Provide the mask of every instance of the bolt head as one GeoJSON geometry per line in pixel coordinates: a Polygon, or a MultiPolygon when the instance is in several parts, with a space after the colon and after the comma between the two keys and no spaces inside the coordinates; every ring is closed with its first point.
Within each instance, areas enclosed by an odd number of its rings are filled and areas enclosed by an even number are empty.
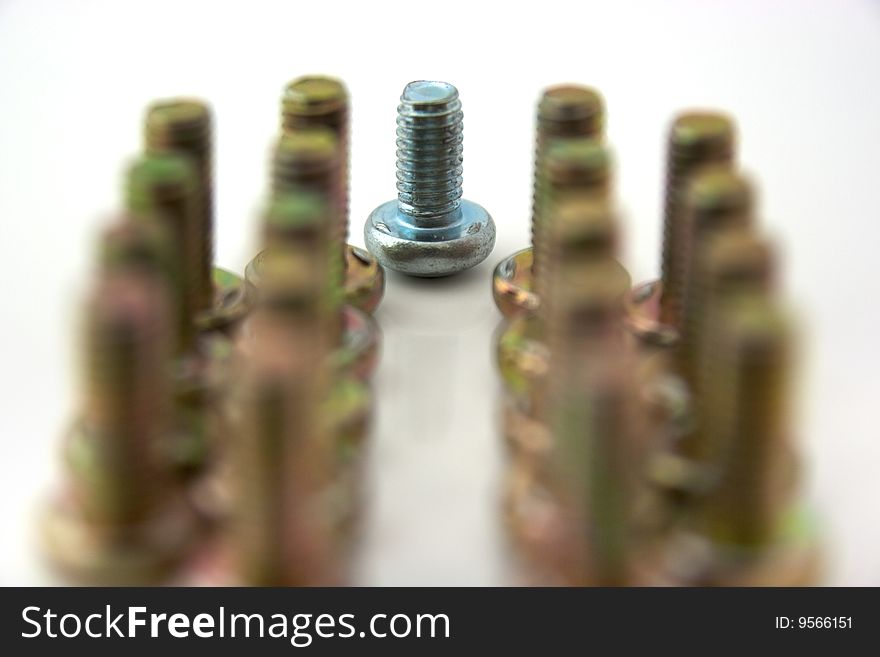
{"type": "Polygon", "coordinates": [[[470,201],[462,200],[458,211],[445,222],[429,227],[414,226],[410,217],[399,211],[397,200],[387,202],[374,210],[367,220],[364,229],[365,242],[368,249],[382,266],[404,274],[420,277],[438,277],[452,275],[474,267],[486,259],[494,247],[496,231],[492,218],[484,208],[470,201]]]}
{"type": "Polygon", "coordinates": [[[529,247],[513,254],[500,261],[493,273],[493,298],[500,312],[507,318],[512,318],[527,312],[533,312],[537,309],[539,300],[536,294],[532,289],[532,275],[533,249],[529,247]]]}

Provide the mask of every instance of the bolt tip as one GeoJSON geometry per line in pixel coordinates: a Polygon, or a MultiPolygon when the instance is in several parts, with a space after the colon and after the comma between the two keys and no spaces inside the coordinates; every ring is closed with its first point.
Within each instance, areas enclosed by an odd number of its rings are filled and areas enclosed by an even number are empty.
{"type": "Polygon", "coordinates": [[[458,90],[452,85],[448,83],[440,81],[431,81],[421,80],[411,82],[406,86],[400,100],[407,103],[432,105],[435,104],[445,104],[458,98],[458,90]]]}

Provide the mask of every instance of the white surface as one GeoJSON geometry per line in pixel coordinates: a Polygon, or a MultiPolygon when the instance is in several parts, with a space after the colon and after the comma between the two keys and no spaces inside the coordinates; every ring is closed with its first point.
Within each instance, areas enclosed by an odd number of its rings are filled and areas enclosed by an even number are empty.
{"type": "Polygon", "coordinates": [[[876,252],[880,231],[880,6],[867,1],[638,2],[435,3],[421,2],[66,2],[0,1],[0,248],[7,278],[0,349],[0,436],[4,442],[0,470],[0,583],[49,582],[32,548],[34,506],[53,481],[58,437],[73,407],[73,321],[77,298],[86,286],[95,232],[118,203],[122,166],[138,150],[143,107],[154,98],[180,94],[200,95],[214,103],[217,127],[217,262],[240,272],[251,253],[255,211],[265,189],[268,146],[277,128],[279,94],[284,82],[303,73],[326,72],[344,78],[353,96],[352,242],[361,243],[361,222],[373,207],[394,196],[394,124],[397,99],[407,81],[424,78],[448,80],[459,88],[465,112],[465,195],[485,205],[497,220],[497,251],[478,270],[448,281],[415,281],[392,276],[378,317],[385,332],[385,353],[377,381],[378,413],[371,468],[375,489],[363,562],[365,584],[487,584],[504,582],[495,502],[502,456],[494,425],[497,384],[489,353],[497,315],[488,292],[491,269],[498,260],[527,243],[535,101],[542,87],[565,80],[593,84],[605,94],[609,111],[609,137],[619,163],[618,192],[627,217],[628,261],[635,280],[654,277],[659,261],[663,139],[673,112],[688,106],[722,107],[737,116],[742,134],[741,161],[760,183],[764,223],[784,243],[787,287],[805,316],[812,347],[805,382],[803,441],[814,496],[827,523],[833,584],[880,584],[880,547],[877,404],[880,394],[877,330],[880,320],[876,252]]]}

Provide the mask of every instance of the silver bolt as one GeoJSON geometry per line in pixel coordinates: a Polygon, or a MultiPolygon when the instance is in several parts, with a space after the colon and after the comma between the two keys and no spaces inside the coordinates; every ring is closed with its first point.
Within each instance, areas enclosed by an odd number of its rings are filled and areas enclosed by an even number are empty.
{"type": "Polygon", "coordinates": [[[372,212],[365,225],[364,231],[366,246],[383,266],[412,276],[431,277],[451,275],[476,266],[489,255],[495,243],[495,227],[492,218],[483,207],[462,198],[463,115],[457,89],[451,84],[434,81],[416,81],[408,84],[401,97],[397,121],[397,177],[398,199],[381,205],[372,212]]]}

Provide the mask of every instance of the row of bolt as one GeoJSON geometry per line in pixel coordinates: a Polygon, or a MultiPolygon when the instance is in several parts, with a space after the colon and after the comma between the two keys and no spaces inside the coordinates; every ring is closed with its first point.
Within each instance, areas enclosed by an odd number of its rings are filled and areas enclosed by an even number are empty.
{"type": "Polygon", "coordinates": [[[798,477],[788,411],[794,361],[793,327],[775,286],[776,253],[757,225],[752,186],[736,165],[736,128],[727,114],[711,111],[682,113],[674,120],[669,135],[661,280],[635,286],[618,259],[619,228],[612,185],[612,158],[604,137],[605,111],[601,94],[589,88],[569,84],[547,89],[538,104],[531,247],[505,258],[495,269],[492,294],[506,319],[497,341],[497,357],[504,384],[503,431],[510,452],[503,507],[514,552],[524,563],[524,581],[547,584],[606,585],[673,584],[809,584],[818,576],[819,554],[812,520],[798,496],[798,477]]]}
{"type": "Polygon", "coordinates": [[[260,251],[241,277],[213,266],[212,117],[207,104],[181,98],[157,103],[147,109],[143,152],[125,174],[125,210],[101,235],[97,269],[84,309],[80,411],[64,441],[65,482],[43,513],[42,538],[52,563],[71,578],[90,583],[208,582],[271,585],[330,584],[344,581],[360,515],[362,456],[372,408],[370,378],[377,360],[380,336],[372,315],[384,292],[384,270],[367,252],[347,244],[349,95],[340,81],[323,77],[296,79],[283,90],[281,132],[272,150],[268,192],[259,227],[260,251]]]}

